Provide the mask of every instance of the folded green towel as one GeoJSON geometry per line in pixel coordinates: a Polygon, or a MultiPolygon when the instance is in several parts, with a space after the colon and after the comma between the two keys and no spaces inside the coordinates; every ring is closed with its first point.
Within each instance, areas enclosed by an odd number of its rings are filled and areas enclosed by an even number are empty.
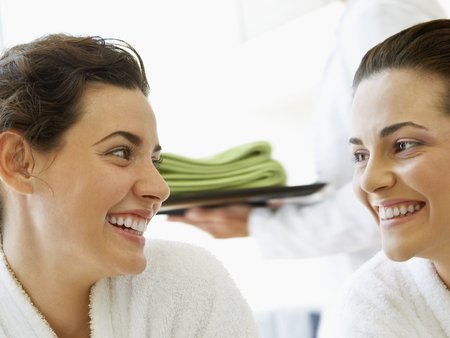
{"type": "Polygon", "coordinates": [[[275,186],[281,186],[285,185],[287,180],[285,171],[281,164],[271,158],[271,148],[270,144],[264,141],[257,141],[232,148],[217,154],[213,156],[199,159],[193,159],[178,155],[167,153],[162,154],[162,162],[159,169],[161,174],[167,182],[171,190],[172,195],[183,193],[196,192],[216,191],[275,186]]]}

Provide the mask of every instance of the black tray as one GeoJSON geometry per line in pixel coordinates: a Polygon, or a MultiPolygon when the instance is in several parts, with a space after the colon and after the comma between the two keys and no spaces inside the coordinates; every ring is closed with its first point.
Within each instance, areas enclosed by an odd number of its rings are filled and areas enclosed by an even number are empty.
{"type": "Polygon", "coordinates": [[[158,214],[183,214],[184,211],[192,207],[210,207],[221,206],[229,204],[245,203],[255,206],[266,206],[270,201],[311,195],[322,189],[326,183],[313,183],[315,184],[293,186],[275,187],[269,187],[245,189],[194,193],[186,193],[170,196],[163,204],[158,214]]]}

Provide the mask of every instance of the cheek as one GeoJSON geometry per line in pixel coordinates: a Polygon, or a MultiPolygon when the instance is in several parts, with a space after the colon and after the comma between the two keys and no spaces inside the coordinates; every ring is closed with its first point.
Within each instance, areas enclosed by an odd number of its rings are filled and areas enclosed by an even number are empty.
{"type": "Polygon", "coordinates": [[[378,219],[378,217],[374,212],[369,202],[368,201],[368,197],[366,192],[362,189],[361,188],[359,181],[360,181],[359,175],[355,169],[355,172],[353,176],[352,183],[353,191],[356,196],[361,203],[367,208],[369,209],[376,219],[378,219]]]}
{"type": "MultiPolygon", "coordinates": [[[[417,161],[411,161],[397,170],[397,179],[417,192],[426,197],[434,196],[438,196],[440,192],[445,191],[444,194],[447,195],[448,181],[444,183],[442,175],[436,175],[436,169],[441,167],[443,163],[434,163],[424,158],[418,158],[417,161]]],[[[446,174],[448,178],[450,174],[446,174]]]]}
{"type": "Polygon", "coordinates": [[[365,204],[366,199],[364,191],[361,189],[360,185],[359,181],[360,182],[359,174],[355,171],[353,175],[352,183],[353,191],[359,200],[364,204],[365,204]]]}
{"type": "Polygon", "coordinates": [[[74,209],[85,208],[87,213],[96,209],[104,211],[109,209],[122,200],[129,192],[132,186],[132,179],[131,175],[127,175],[123,170],[105,170],[105,168],[100,166],[92,166],[87,171],[86,167],[82,168],[78,168],[75,179],[68,173],[59,177],[58,182],[55,182],[54,197],[64,201],[67,207],[74,206],[78,206],[74,209]]]}
{"type": "Polygon", "coordinates": [[[125,197],[132,190],[134,179],[133,181],[133,176],[120,170],[114,170],[111,172],[103,172],[103,174],[96,177],[92,177],[84,182],[84,186],[80,192],[82,194],[90,193],[91,199],[101,199],[104,201],[97,201],[97,203],[105,204],[117,203],[125,197]]]}
{"type": "Polygon", "coordinates": [[[449,190],[450,184],[450,170],[445,170],[438,174],[436,168],[446,168],[449,162],[443,162],[439,163],[422,163],[412,170],[402,175],[405,183],[424,197],[429,204],[431,215],[442,219],[447,222],[449,212],[450,198],[449,190]]]}
{"type": "Polygon", "coordinates": [[[77,231],[81,237],[83,234],[96,232],[99,228],[92,225],[98,225],[103,224],[103,220],[110,211],[125,199],[130,190],[130,185],[117,178],[115,180],[110,177],[104,175],[95,179],[77,179],[76,183],[65,189],[66,197],[61,199],[58,219],[68,224],[76,224],[77,231]]]}

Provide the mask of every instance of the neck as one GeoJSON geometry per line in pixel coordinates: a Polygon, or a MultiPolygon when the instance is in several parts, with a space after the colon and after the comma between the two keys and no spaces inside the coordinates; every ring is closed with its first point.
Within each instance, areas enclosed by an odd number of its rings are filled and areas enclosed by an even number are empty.
{"type": "Polygon", "coordinates": [[[442,281],[446,286],[449,291],[450,289],[450,253],[448,250],[448,245],[445,241],[441,246],[437,246],[437,248],[434,255],[428,255],[428,257],[433,263],[439,276],[442,281]]]}
{"type": "Polygon", "coordinates": [[[36,307],[40,310],[50,326],[59,338],[80,337],[90,337],[89,298],[90,294],[89,290],[74,290],[70,288],[61,288],[60,285],[58,290],[53,289],[50,293],[48,287],[45,293],[40,290],[39,296],[35,296],[34,300],[36,307]]]}
{"type": "Polygon", "coordinates": [[[80,337],[89,337],[90,333],[90,321],[89,314],[90,292],[91,287],[94,281],[89,281],[85,278],[74,273],[70,264],[47,259],[41,255],[32,254],[32,250],[21,250],[21,255],[13,254],[19,252],[16,250],[9,250],[7,243],[11,242],[6,242],[3,247],[5,255],[11,270],[19,285],[26,293],[29,297],[32,304],[36,309],[45,319],[51,328],[59,338],[80,337]]]}
{"type": "Polygon", "coordinates": [[[448,264],[443,264],[440,262],[434,262],[435,267],[438,274],[441,279],[446,286],[449,291],[450,289],[450,265],[448,264]]]}

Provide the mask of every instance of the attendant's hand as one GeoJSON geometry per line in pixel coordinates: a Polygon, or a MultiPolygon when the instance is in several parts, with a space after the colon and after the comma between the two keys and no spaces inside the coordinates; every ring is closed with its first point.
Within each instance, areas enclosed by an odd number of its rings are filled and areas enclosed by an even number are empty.
{"type": "Polygon", "coordinates": [[[248,224],[248,220],[252,207],[246,205],[239,204],[227,206],[210,208],[193,208],[189,209],[182,215],[172,215],[168,217],[168,221],[181,222],[186,223],[194,226],[207,232],[216,238],[223,238],[244,237],[249,236],[248,224]]]}

